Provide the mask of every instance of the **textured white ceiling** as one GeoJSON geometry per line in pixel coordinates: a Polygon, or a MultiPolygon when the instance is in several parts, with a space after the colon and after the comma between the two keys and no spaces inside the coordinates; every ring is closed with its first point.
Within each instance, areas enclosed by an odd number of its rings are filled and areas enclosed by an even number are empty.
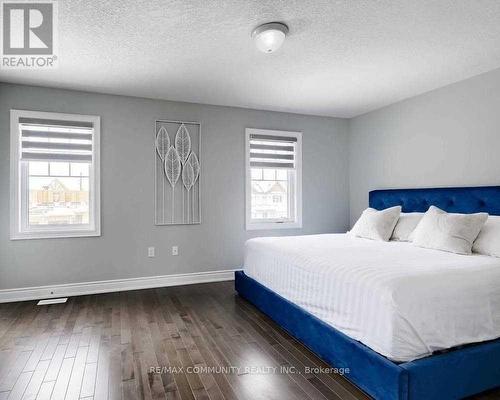
{"type": "Polygon", "coordinates": [[[23,71],[0,70],[0,81],[39,85],[145,97],[343,117],[351,117],[426,91],[500,67],[500,0],[279,0],[275,1],[253,0],[100,0],[59,0],[60,65],[58,69],[47,71],[23,71]],[[250,33],[257,24],[276,20],[286,22],[290,28],[289,36],[280,50],[272,55],[258,52],[250,38],[250,33]]]}

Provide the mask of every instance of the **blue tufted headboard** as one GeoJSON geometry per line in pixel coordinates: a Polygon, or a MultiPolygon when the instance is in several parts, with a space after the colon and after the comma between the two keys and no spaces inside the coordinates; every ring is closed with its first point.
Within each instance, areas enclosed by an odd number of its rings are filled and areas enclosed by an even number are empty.
{"type": "Polygon", "coordinates": [[[486,212],[492,215],[500,215],[500,186],[485,186],[481,187],[463,187],[441,188],[402,189],[374,190],[369,193],[369,206],[379,210],[398,205],[402,205],[402,212],[425,212],[431,204],[448,212],[467,213],[486,212]]]}

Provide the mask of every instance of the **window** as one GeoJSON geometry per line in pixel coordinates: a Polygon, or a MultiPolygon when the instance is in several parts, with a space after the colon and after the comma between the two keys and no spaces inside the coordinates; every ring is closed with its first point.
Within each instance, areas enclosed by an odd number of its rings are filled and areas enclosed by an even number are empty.
{"type": "Polygon", "coordinates": [[[300,132],[293,132],[251,129],[246,129],[246,230],[263,229],[302,228],[301,199],[301,141],[302,137],[300,132]]]}
{"type": "Polygon", "coordinates": [[[92,116],[11,110],[11,239],[20,239],[92,236],[100,236],[100,200],[99,157],[100,117],[92,116]]]}

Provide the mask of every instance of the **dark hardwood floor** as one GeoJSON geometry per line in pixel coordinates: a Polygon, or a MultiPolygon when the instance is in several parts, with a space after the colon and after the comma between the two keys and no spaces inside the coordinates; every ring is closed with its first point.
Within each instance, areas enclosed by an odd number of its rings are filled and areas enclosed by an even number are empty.
{"type": "MultiPolygon", "coordinates": [[[[39,306],[34,302],[0,304],[0,400],[9,399],[173,399],[316,399],[369,399],[338,373],[323,371],[329,367],[252,306],[234,293],[233,282],[220,283],[124,292],[70,298],[66,304],[39,306]]],[[[500,399],[500,391],[483,394],[474,399],[500,399]]]]}

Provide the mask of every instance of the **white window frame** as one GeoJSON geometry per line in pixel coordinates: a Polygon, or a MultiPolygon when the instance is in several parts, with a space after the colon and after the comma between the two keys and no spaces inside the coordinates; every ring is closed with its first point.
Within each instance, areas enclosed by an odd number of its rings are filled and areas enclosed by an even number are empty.
{"type": "Polygon", "coordinates": [[[295,229],[302,228],[302,132],[271,130],[264,129],[246,128],[245,133],[245,173],[246,177],[245,192],[246,201],[245,205],[246,223],[246,230],[264,230],[287,229],[295,229]],[[296,145],[295,174],[295,197],[294,202],[295,210],[294,214],[295,218],[293,221],[270,219],[266,221],[256,221],[251,218],[251,178],[250,155],[250,136],[254,134],[274,136],[293,137],[297,139],[296,145]]]}
{"type": "Polygon", "coordinates": [[[11,130],[10,157],[10,240],[53,238],[63,238],[101,236],[100,195],[100,116],[19,110],[12,109],[10,113],[11,130]],[[93,126],[93,155],[89,173],[90,207],[89,224],[77,226],[57,225],[38,227],[30,227],[26,224],[28,209],[27,197],[21,195],[22,191],[27,191],[28,169],[27,163],[20,161],[20,151],[21,147],[19,129],[19,121],[20,117],[70,121],[92,122],[93,126]]]}

